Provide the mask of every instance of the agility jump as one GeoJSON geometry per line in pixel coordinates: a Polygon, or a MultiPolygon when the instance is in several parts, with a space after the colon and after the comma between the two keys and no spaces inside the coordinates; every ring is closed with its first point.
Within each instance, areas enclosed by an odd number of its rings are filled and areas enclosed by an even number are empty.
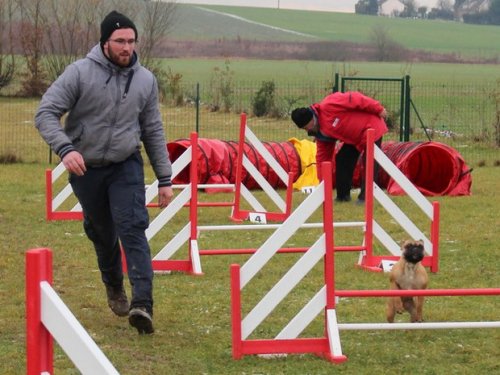
{"type": "MultiPolygon", "coordinates": [[[[355,251],[359,252],[358,266],[374,271],[382,271],[384,262],[395,262],[400,256],[400,246],[383,228],[374,218],[374,201],[379,202],[412,238],[423,239],[427,253],[423,261],[424,265],[431,268],[432,273],[438,271],[439,211],[439,206],[437,202],[431,204],[392,163],[374,143],[372,133],[368,131],[366,179],[366,193],[365,216],[364,221],[346,222],[334,222],[333,226],[337,228],[344,227],[359,227],[363,232],[363,243],[359,245],[343,246],[337,246],[334,251],[355,251]],[[430,239],[407,217],[373,181],[373,164],[375,160],[392,176],[430,220],[430,239]],[[389,251],[391,255],[375,255],[373,249],[374,238],[380,241],[383,246],[389,251]]],[[[198,241],[199,232],[206,231],[252,230],[270,230],[278,228],[281,224],[268,224],[208,225],[198,225],[198,214],[197,163],[192,162],[197,159],[197,147],[193,147],[196,143],[197,136],[194,132],[191,136],[192,146],[187,149],[182,156],[183,161],[183,168],[190,162],[191,183],[180,193],[177,198],[152,221],[147,232],[148,239],[156,235],[175,214],[184,206],[189,206],[189,221],[183,229],[157,253],[153,259],[155,271],[181,270],[201,275],[200,255],[245,254],[251,254],[255,252],[256,248],[202,249],[198,241]],[[172,263],[171,259],[181,246],[189,241],[187,259],[172,263]],[[169,269],[175,263],[182,264],[182,266],[169,269]]],[[[282,248],[277,252],[305,252],[306,248],[282,248]]],[[[301,227],[321,228],[324,223],[303,223],[301,227]]]]}
{"type": "Polygon", "coordinates": [[[52,287],[52,252],[47,248],[28,250],[26,254],[26,321],[27,343],[27,375],[53,374],[53,339],[55,339],[82,374],[97,374],[118,375],[118,372],[59,297],[52,287]]]}
{"type": "MultiPolygon", "coordinates": [[[[198,209],[200,205],[198,197],[198,165],[194,161],[198,159],[197,134],[193,132],[190,137],[191,144],[176,161],[176,169],[177,173],[189,166],[190,172],[190,182],[176,196],[173,201],[152,220],[146,232],[146,236],[149,241],[160,232],[171,219],[184,207],[189,207],[189,221],[153,258],[153,270],[158,271],[182,271],[197,274],[202,274],[197,239],[198,231],[210,229],[206,227],[202,228],[198,226],[198,209]],[[178,260],[171,259],[183,244],[189,241],[187,258],[178,260]]],[[[231,218],[238,222],[252,215],[264,215],[264,220],[274,220],[289,215],[291,202],[291,195],[292,183],[287,188],[287,194],[289,201],[284,212],[267,212],[260,203],[255,199],[251,193],[241,182],[241,168],[239,168],[239,179],[237,178],[235,198],[231,218]],[[241,196],[257,211],[245,210],[241,209],[241,196]]],[[[157,187],[153,185],[146,190],[146,202],[149,203],[157,195],[157,187]]],[[[257,180],[262,179],[259,171],[250,169],[249,173],[257,180]]],[[[244,163],[250,163],[245,156],[240,156],[240,165],[244,167],[244,163]]],[[[281,198],[266,181],[265,189],[272,189],[273,194],[281,198]]],[[[242,128],[248,129],[241,134],[249,134],[249,130],[246,126],[246,122],[242,121],[242,128]]],[[[244,229],[237,225],[232,228],[244,229]]],[[[278,165],[282,172],[286,175],[285,171],[278,165]]],[[[268,157],[272,157],[269,153],[268,157]]]]}
{"type": "MultiPolygon", "coordinates": [[[[146,231],[146,236],[149,241],[160,232],[171,219],[184,207],[189,207],[189,220],[181,230],[158,251],[152,251],[157,254],[153,257],[153,269],[158,272],[165,271],[181,271],[196,274],[202,274],[200,255],[240,254],[252,253],[256,250],[252,248],[210,249],[200,249],[198,236],[201,231],[250,230],[266,230],[278,228],[279,224],[242,224],[220,225],[208,225],[202,226],[198,225],[198,211],[197,164],[191,161],[197,160],[198,147],[194,147],[197,143],[197,133],[191,133],[191,145],[182,156],[184,163],[191,159],[190,167],[191,182],[177,194],[173,201],[152,220],[149,227],[146,231]],[[186,242],[188,248],[187,255],[182,259],[171,259],[186,242]]],[[[283,248],[278,252],[305,252],[305,247],[283,248]]],[[[335,226],[364,226],[364,222],[355,222],[353,223],[334,223],[335,226]]],[[[317,228],[323,227],[324,223],[303,223],[302,227],[317,228]]],[[[245,215],[250,215],[252,211],[246,211],[245,215]]],[[[354,247],[358,252],[361,247],[354,247]]],[[[352,247],[346,250],[353,251],[352,247]]],[[[257,215],[263,212],[256,212],[257,215]]]]}
{"type": "Polygon", "coordinates": [[[334,226],[326,223],[333,223],[330,166],[325,164],[322,172],[325,179],[313,192],[250,258],[243,266],[236,264],[231,265],[231,301],[233,358],[239,359],[246,355],[278,355],[304,353],[316,353],[335,363],[345,362],[348,358],[342,353],[340,330],[448,329],[457,328],[500,328],[500,321],[481,322],[390,323],[339,323],[335,308],[337,300],[346,297],[414,296],[418,295],[433,296],[500,296],[500,288],[413,290],[335,290],[335,263],[334,226]],[[270,288],[262,299],[249,308],[243,302],[242,290],[246,288],[252,294],[251,282],[255,275],[261,271],[278,251],[281,245],[297,231],[313,210],[323,207],[323,233],[318,239],[275,285],[270,288]],[[256,338],[251,336],[264,321],[310,271],[319,261],[323,261],[323,271],[324,284],[274,338],[256,338]],[[315,337],[299,337],[306,328],[322,313],[323,336],[315,337]],[[247,315],[243,317],[243,311],[249,311],[247,315]]]}
{"type": "Polygon", "coordinates": [[[342,362],[347,359],[339,350],[337,332],[332,328],[336,322],[335,309],[335,300],[333,292],[334,262],[334,244],[331,163],[323,163],[323,173],[324,179],[320,184],[268,239],[262,245],[241,268],[238,264],[231,265],[231,302],[233,358],[238,359],[247,354],[320,353],[333,362],[342,362]],[[311,313],[311,301],[306,305],[274,339],[247,339],[252,333],[269,314],[319,261],[323,262],[324,285],[313,298],[314,301],[322,301],[325,314],[324,319],[324,336],[309,338],[297,338],[293,333],[302,331],[303,322],[308,321],[311,313]],[[242,304],[241,291],[278,251],[281,247],[319,207],[323,210],[323,232],[317,240],[252,310],[242,320],[242,304]]]}
{"type": "Polygon", "coordinates": [[[374,218],[374,201],[378,202],[406,232],[412,239],[422,239],[427,254],[422,261],[423,265],[429,267],[432,272],[438,272],[439,231],[440,211],[439,202],[430,203],[426,198],[392,162],[374,142],[374,134],[372,130],[368,130],[367,135],[366,164],[366,190],[365,213],[366,224],[364,241],[365,249],[360,253],[359,266],[373,270],[381,270],[383,261],[397,261],[401,255],[399,243],[394,240],[374,218]],[[427,217],[430,222],[430,239],[423,233],[374,181],[374,162],[378,163],[392,178],[427,217]],[[390,252],[393,256],[375,256],[373,250],[373,237],[378,239],[386,249],[390,252]]]}

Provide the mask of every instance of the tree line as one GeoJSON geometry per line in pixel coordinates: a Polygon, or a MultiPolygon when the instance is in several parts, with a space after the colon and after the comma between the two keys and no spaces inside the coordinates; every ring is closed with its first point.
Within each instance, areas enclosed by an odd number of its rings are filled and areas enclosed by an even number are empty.
{"type": "Polygon", "coordinates": [[[139,28],[139,40],[138,47],[142,64],[158,75],[164,74],[158,62],[153,58],[156,47],[172,28],[176,5],[174,1],[118,0],[0,0],[0,90],[12,83],[15,77],[20,77],[20,88],[16,95],[27,97],[38,97],[45,91],[49,84],[59,76],[68,64],[86,55],[90,48],[98,42],[100,37],[100,24],[105,15],[114,9],[129,16],[139,28]]]}
{"type": "MultiPolygon", "coordinates": [[[[403,10],[394,10],[390,16],[399,17],[453,20],[471,24],[500,25],[500,0],[455,0],[453,3],[452,0],[439,0],[435,7],[420,6],[417,0],[399,0],[403,6],[403,10]]],[[[359,0],[355,5],[355,12],[359,14],[381,15],[382,6],[389,0],[359,0]]]]}

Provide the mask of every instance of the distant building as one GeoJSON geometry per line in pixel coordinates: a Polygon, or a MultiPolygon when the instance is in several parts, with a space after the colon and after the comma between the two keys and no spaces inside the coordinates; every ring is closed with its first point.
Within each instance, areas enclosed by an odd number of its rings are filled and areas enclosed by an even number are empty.
{"type": "Polygon", "coordinates": [[[380,7],[379,14],[385,16],[392,16],[396,15],[400,13],[404,10],[405,6],[400,0],[385,0],[380,7]]]}

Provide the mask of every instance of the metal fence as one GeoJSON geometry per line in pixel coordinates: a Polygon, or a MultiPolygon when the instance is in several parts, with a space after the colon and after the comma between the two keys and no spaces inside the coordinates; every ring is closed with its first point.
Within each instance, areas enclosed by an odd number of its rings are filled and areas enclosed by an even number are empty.
{"type": "MultiPolygon", "coordinates": [[[[289,117],[291,110],[298,106],[306,106],[321,99],[333,90],[336,84],[334,79],[322,81],[297,81],[289,83],[229,81],[180,83],[162,88],[161,109],[168,141],[187,138],[195,130],[201,138],[212,138],[226,140],[238,140],[239,115],[245,111],[248,115],[248,123],[261,141],[285,141],[293,137],[304,139],[305,134],[294,126],[289,117]]],[[[402,121],[408,121],[409,141],[438,141],[454,147],[470,165],[500,165],[500,81],[462,85],[458,83],[438,84],[431,82],[410,82],[411,101],[401,101],[402,92],[399,80],[367,80],[349,81],[344,90],[359,90],[381,101],[390,113],[389,125],[391,130],[383,139],[401,140],[402,121]]],[[[51,154],[48,147],[39,136],[34,126],[34,116],[39,102],[38,98],[32,99],[9,97],[0,97],[0,161],[45,162],[56,162],[58,158],[51,154]]]]}

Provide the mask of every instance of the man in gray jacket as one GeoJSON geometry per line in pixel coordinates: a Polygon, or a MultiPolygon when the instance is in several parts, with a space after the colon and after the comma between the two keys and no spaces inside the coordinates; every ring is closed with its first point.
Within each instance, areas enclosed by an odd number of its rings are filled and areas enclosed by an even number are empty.
{"type": "Polygon", "coordinates": [[[152,73],[140,65],[135,50],[138,35],[134,23],[124,15],[114,11],[106,16],[102,22],[100,43],[92,48],[86,57],[68,66],[61,76],[51,85],[43,97],[35,117],[35,124],[42,137],[60,158],[70,175],[69,180],[83,210],[85,231],[95,248],[98,264],[106,290],[109,308],[118,316],[128,316],[129,322],[141,334],[154,332],[152,321],[153,311],[152,284],[153,276],[150,249],[144,232],[149,224],[149,218],[145,203],[144,169],[140,150],[142,141],[159,183],[159,205],[166,208],[173,196],[171,177],[171,164],[166,147],[166,141],[158,105],[158,89],[156,79],[152,73]],[[124,289],[120,242],[124,250],[131,287],[131,297],[130,306],[124,289]],[[65,127],[61,127],[61,117],[67,113],[65,127]]]}

